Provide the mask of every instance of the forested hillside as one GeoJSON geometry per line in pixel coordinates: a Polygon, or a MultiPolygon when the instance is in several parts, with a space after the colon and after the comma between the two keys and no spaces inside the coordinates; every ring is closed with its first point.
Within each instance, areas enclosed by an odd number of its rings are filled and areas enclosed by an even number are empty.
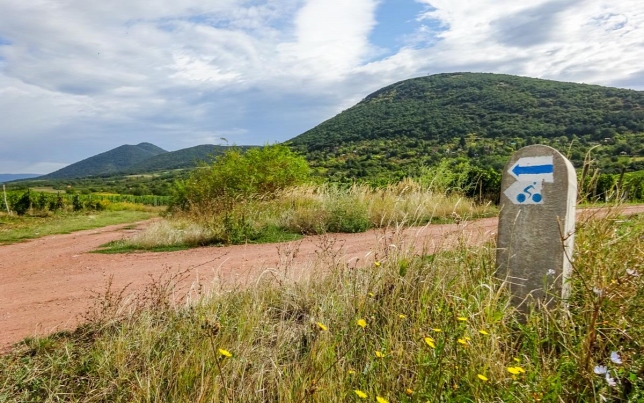
{"type": "Polygon", "coordinates": [[[293,147],[304,154],[320,173],[332,180],[355,179],[376,182],[384,182],[415,174],[423,166],[434,165],[444,158],[464,159],[481,168],[499,170],[513,151],[528,144],[549,144],[568,156],[576,166],[580,166],[587,151],[594,147],[592,154],[603,173],[644,169],[644,92],[582,84],[567,83],[506,75],[473,73],[455,73],[429,76],[402,81],[386,87],[368,96],[358,104],[288,142],[293,147]]]}

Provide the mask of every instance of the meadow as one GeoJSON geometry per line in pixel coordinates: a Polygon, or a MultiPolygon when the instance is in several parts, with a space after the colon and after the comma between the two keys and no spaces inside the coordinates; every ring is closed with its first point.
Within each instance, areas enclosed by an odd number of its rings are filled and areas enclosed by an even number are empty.
{"type": "Polygon", "coordinates": [[[621,216],[617,205],[606,215],[588,216],[577,224],[570,298],[547,307],[535,305],[527,313],[515,310],[503,281],[495,277],[495,242],[473,247],[464,239],[440,250],[403,248],[402,228],[439,222],[462,222],[497,213],[494,205],[477,203],[462,196],[462,173],[439,171],[386,186],[310,184],[306,164],[279,145],[248,152],[228,152],[211,166],[195,170],[186,181],[175,183],[175,191],[164,219],[125,241],[107,246],[115,251],[277,241],[284,237],[323,233],[317,253],[301,277],[293,278],[295,250],[280,249],[279,266],[265,272],[256,282],[233,287],[216,284],[193,284],[186,288],[183,275],[167,273],[154,279],[145,290],[133,295],[108,285],[84,316],[85,323],[75,330],[22,341],[0,359],[0,402],[380,402],[640,402],[644,400],[644,219],[643,215],[621,216]],[[370,252],[375,260],[346,262],[334,240],[333,232],[358,232],[381,227],[390,234],[387,243],[370,252]],[[271,166],[281,161],[289,170],[271,166]]]}
{"type": "Polygon", "coordinates": [[[578,224],[571,299],[555,307],[536,309],[524,316],[514,310],[502,282],[495,277],[494,243],[472,248],[463,240],[456,248],[431,253],[393,248],[373,252],[382,258],[367,265],[346,265],[333,249],[323,247],[304,278],[289,280],[289,259],[262,281],[235,289],[219,288],[207,294],[181,292],[179,276],[162,276],[134,298],[108,288],[86,314],[87,323],[74,331],[26,340],[0,359],[0,402],[47,402],[68,401],[91,402],[209,401],[228,402],[528,402],[642,401],[644,397],[644,250],[643,246],[644,220],[642,216],[621,217],[617,210],[605,218],[589,218],[578,224]]]}

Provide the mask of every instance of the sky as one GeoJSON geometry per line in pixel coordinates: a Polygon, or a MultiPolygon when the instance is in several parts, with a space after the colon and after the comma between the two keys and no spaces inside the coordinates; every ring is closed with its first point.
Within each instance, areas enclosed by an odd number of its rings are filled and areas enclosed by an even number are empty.
{"type": "Polygon", "coordinates": [[[345,110],[378,89],[402,80],[446,72],[487,72],[644,90],[644,3],[640,0],[169,0],[0,0],[0,173],[48,173],[124,144],[149,142],[169,151],[205,144],[264,145],[288,140],[345,110]]]}

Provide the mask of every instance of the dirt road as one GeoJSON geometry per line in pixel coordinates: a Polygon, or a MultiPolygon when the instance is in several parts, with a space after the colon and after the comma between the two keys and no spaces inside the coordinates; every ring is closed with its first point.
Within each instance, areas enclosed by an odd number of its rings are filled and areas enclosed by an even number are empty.
{"type": "MultiPolygon", "coordinates": [[[[288,266],[290,276],[297,278],[303,275],[318,261],[320,252],[332,253],[351,265],[369,263],[375,258],[381,259],[383,254],[394,245],[398,248],[424,248],[429,251],[444,247],[463,237],[471,244],[479,244],[493,237],[497,227],[497,218],[490,218],[457,224],[430,225],[397,232],[392,230],[373,230],[365,233],[307,237],[300,241],[278,244],[244,245],[225,247],[206,247],[182,251],[158,253],[136,253],[109,255],[92,253],[99,245],[129,236],[145,227],[149,222],[140,223],[133,231],[131,225],[120,225],[62,235],[49,236],[17,244],[0,246],[0,351],[6,351],[10,345],[28,336],[45,335],[59,330],[72,329],[80,323],[83,314],[91,304],[93,295],[105,290],[109,277],[113,279],[112,289],[118,290],[129,285],[127,292],[138,291],[150,283],[152,277],[186,271],[189,284],[200,283],[206,287],[248,284],[269,269],[288,266]]],[[[624,208],[625,213],[644,212],[644,206],[624,208]]]]}

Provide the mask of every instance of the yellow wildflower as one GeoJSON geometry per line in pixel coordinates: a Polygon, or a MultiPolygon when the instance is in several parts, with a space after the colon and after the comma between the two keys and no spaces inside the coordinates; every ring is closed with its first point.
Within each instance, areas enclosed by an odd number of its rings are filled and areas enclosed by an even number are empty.
{"type": "Polygon", "coordinates": [[[382,264],[378,261],[375,261],[374,264],[375,267],[378,267],[382,264]]]}
{"type": "Polygon", "coordinates": [[[479,333],[483,335],[489,335],[489,333],[487,331],[483,330],[479,330],[479,333]]]}
{"type": "Polygon", "coordinates": [[[352,369],[351,369],[347,371],[349,375],[355,375],[356,373],[356,371],[352,369]]]}
{"type": "Polygon", "coordinates": [[[356,322],[357,325],[363,328],[365,328],[367,325],[366,321],[363,319],[358,319],[356,322]]]}
{"type": "Polygon", "coordinates": [[[325,326],[325,325],[320,322],[316,322],[317,325],[320,330],[325,331],[329,329],[325,326]]]}
{"type": "Polygon", "coordinates": [[[398,315],[400,319],[405,319],[407,316],[403,314],[400,314],[398,315]]]}
{"type": "Polygon", "coordinates": [[[224,349],[219,348],[218,351],[221,356],[228,357],[232,357],[232,353],[224,349]]]}
{"type": "Polygon", "coordinates": [[[457,317],[457,320],[462,322],[466,322],[468,319],[465,317],[457,317]]]}
{"type": "Polygon", "coordinates": [[[373,298],[375,296],[374,293],[370,292],[369,291],[368,296],[373,298]]]}
{"type": "Polygon", "coordinates": [[[376,400],[379,403],[389,403],[389,401],[382,397],[378,396],[377,395],[376,400]]]}
{"type": "Polygon", "coordinates": [[[366,399],[368,395],[364,392],[360,390],[356,389],[354,392],[358,397],[362,399],[366,399]]]}
{"type": "Polygon", "coordinates": [[[518,366],[513,366],[515,367],[508,367],[507,370],[510,373],[514,375],[519,375],[517,374],[525,373],[525,371],[522,367],[518,366]]]}
{"type": "Polygon", "coordinates": [[[438,328],[434,328],[432,329],[434,332],[438,332],[436,333],[442,332],[442,329],[438,328]]]}
{"type": "Polygon", "coordinates": [[[458,339],[457,341],[458,343],[463,345],[466,346],[468,345],[467,340],[463,339],[458,339]]]}
{"type": "Polygon", "coordinates": [[[383,353],[380,351],[376,351],[375,354],[375,356],[379,358],[383,358],[385,356],[384,353],[383,353]]]}
{"type": "Polygon", "coordinates": [[[430,337],[425,337],[424,340],[426,344],[432,348],[436,348],[435,341],[435,340],[430,337]]]}
{"type": "Polygon", "coordinates": [[[481,374],[477,374],[477,377],[481,380],[485,382],[488,381],[488,378],[485,376],[481,374]]]}

